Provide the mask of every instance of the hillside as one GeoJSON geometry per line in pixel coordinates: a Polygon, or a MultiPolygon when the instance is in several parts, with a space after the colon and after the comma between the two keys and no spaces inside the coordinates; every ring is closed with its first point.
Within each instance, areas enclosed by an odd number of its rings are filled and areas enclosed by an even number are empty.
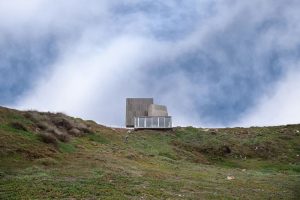
{"type": "Polygon", "coordinates": [[[300,125],[292,125],[273,127],[232,128],[216,129],[197,129],[192,127],[176,128],[171,131],[135,131],[129,132],[125,129],[114,129],[99,125],[94,122],[70,117],[60,113],[42,113],[34,111],[24,112],[0,107],[0,199],[152,199],[300,199],[300,125]]]}

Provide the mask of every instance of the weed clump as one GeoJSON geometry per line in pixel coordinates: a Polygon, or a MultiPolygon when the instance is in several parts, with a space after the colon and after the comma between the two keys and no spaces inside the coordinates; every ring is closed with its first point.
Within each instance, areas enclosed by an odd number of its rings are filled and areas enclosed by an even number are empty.
{"type": "Polygon", "coordinates": [[[49,143],[57,143],[57,141],[66,143],[70,141],[72,136],[78,137],[93,133],[83,120],[70,117],[62,113],[48,113],[50,112],[41,113],[34,111],[30,111],[26,113],[25,112],[24,116],[32,121],[36,126],[36,132],[41,133],[41,137],[44,142],[49,143]]]}
{"type": "Polygon", "coordinates": [[[71,123],[70,120],[68,120],[64,118],[58,117],[56,117],[52,119],[51,122],[57,127],[63,129],[69,130],[73,128],[74,126],[75,125],[71,123]]]}
{"type": "Polygon", "coordinates": [[[82,132],[78,129],[77,128],[73,128],[67,132],[69,133],[69,134],[73,136],[82,136],[82,132]]]}
{"type": "Polygon", "coordinates": [[[39,133],[39,135],[38,135],[40,140],[45,143],[50,144],[54,144],[52,145],[56,146],[58,145],[58,141],[56,137],[53,135],[49,133],[39,133]]]}
{"type": "Polygon", "coordinates": [[[70,141],[71,139],[70,135],[69,135],[65,133],[64,133],[60,135],[58,135],[56,136],[59,141],[66,143],[70,141]]]}
{"type": "Polygon", "coordinates": [[[42,130],[46,130],[50,128],[48,124],[44,122],[37,122],[36,124],[38,128],[42,130]]]}
{"type": "Polygon", "coordinates": [[[29,131],[27,129],[22,123],[18,122],[13,122],[9,124],[11,125],[10,126],[15,129],[23,131],[29,131]]]}
{"type": "Polygon", "coordinates": [[[70,137],[67,133],[63,132],[58,129],[54,127],[52,128],[50,128],[46,131],[51,134],[59,140],[59,141],[64,142],[69,142],[71,138],[70,137]]]}

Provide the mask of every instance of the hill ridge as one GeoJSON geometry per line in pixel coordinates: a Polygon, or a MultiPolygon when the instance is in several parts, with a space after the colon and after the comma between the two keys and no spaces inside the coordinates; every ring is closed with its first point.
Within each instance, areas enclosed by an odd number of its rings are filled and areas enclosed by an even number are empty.
{"type": "Polygon", "coordinates": [[[89,120],[84,120],[68,116],[62,113],[55,113],[31,111],[21,111],[0,107],[0,199],[47,199],[52,198],[69,199],[200,199],[240,198],[245,199],[296,199],[300,195],[298,190],[300,183],[300,124],[273,127],[227,128],[207,129],[188,127],[176,127],[171,131],[157,131],[149,130],[129,132],[125,129],[109,128],[89,120]]]}

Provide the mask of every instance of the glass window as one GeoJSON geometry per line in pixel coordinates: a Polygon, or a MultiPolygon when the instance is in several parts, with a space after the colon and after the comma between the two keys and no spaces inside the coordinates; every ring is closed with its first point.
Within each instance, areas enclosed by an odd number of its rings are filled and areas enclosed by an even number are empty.
{"type": "Polygon", "coordinates": [[[171,128],[171,118],[165,118],[165,126],[169,128],[171,128]]]}
{"type": "Polygon", "coordinates": [[[145,126],[145,118],[139,118],[139,126],[140,128],[144,128],[145,126]]]}
{"type": "Polygon", "coordinates": [[[146,119],[146,128],[151,128],[152,126],[151,127],[152,123],[152,118],[149,117],[144,119],[146,119]]]}
{"type": "Polygon", "coordinates": [[[158,117],[152,117],[153,121],[152,127],[157,128],[158,126],[158,117]]]}
{"type": "Polygon", "coordinates": [[[159,128],[164,128],[164,117],[159,117],[159,128]]]}
{"type": "Polygon", "coordinates": [[[172,118],[170,117],[135,117],[134,120],[134,126],[137,128],[171,128],[172,126],[172,118]]]}

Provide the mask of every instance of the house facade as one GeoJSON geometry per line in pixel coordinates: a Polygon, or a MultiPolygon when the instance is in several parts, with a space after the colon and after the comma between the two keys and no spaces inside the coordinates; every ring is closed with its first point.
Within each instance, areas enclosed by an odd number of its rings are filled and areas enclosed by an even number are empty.
{"type": "Polygon", "coordinates": [[[159,105],[155,104],[153,98],[127,98],[126,101],[126,127],[132,127],[136,129],[171,129],[172,127],[172,117],[168,115],[167,107],[163,105],[159,105]]]}

